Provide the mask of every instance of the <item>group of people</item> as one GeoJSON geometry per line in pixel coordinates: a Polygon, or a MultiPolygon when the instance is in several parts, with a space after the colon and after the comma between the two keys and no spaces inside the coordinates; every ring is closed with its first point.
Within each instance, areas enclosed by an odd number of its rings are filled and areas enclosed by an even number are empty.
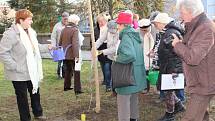
{"type": "Polygon", "coordinates": [[[97,19],[100,29],[100,34],[97,38],[96,45],[98,52],[98,59],[102,56],[107,58],[110,61],[103,61],[99,59],[102,69],[104,77],[104,81],[106,86],[106,91],[108,90],[111,84],[111,72],[112,62],[116,62],[124,64],[133,63],[133,75],[137,85],[123,87],[112,89],[113,92],[117,93],[118,117],[119,121],[136,121],[139,119],[138,106],[138,93],[140,93],[147,88],[147,81],[146,77],[147,73],[150,69],[159,70],[158,82],[157,83],[157,88],[160,92],[160,97],[165,101],[166,107],[166,112],[158,121],[174,121],[177,113],[186,111],[185,116],[181,119],[184,121],[198,121],[209,120],[207,108],[211,99],[214,94],[214,85],[213,75],[214,65],[212,61],[214,58],[213,54],[214,50],[214,42],[215,32],[214,23],[208,19],[204,12],[204,8],[201,0],[194,1],[188,0],[182,0],[177,3],[177,6],[180,12],[180,20],[175,20],[166,13],[154,13],[147,19],[142,19],[138,21],[137,15],[128,10],[120,12],[115,20],[108,20],[109,18],[104,14],[100,14],[97,19]],[[173,78],[179,76],[177,75],[184,72],[185,79],[185,83],[191,98],[189,101],[186,110],[184,105],[185,99],[184,89],[161,90],[162,79],[162,74],[172,74],[173,78]],[[155,36],[152,35],[156,32],[155,36]]]}
{"type": "MultiPolygon", "coordinates": [[[[208,18],[204,12],[204,8],[201,0],[181,0],[176,4],[179,11],[181,21],[177,21],[172,18],[166,13],[157,12],[148,18],[139,20],[139,16],[128,10],[120,12],[115,20],[110,20],[109,16],[105,13],[98,15],[97,20],[96,48],[98,52],[99,59],[104,77],[104,82],[107,92],[112,91],[117,95],[118,121],[139,121],[140,117],[139,113],[138,98],[138,94],[147,88],[147,71],[151,69],[159,70],[159,74],[157,88],[160,92],[160,96],[163,96],[166,106],[166,113],[157,121],[175,121],[175,115],[186,110],[186,111],[181,121],[209,121],[209,114],[207,110],[210,101],[215,93],[215,82],[214,78],[215,66],[214,59],[215,47],[214,43],[215,39],[215,24],[208,18]],[[132,63],[132,76],[134,77],[135,85],[122,87],[112,88],[111,67],[113,62],[124,64],[132,63]],[[162,74],[171,74],[175,76],[180,73],[184,73],[186,81],[186,87],[190,97],[186,109],[183,103],[185,99],[183,90],[161,90],[161,83],[166,80],[161,80],[162,74]]],[[[3,37],[0,42],[0,60],[4,65],[6,79],[11,80],[14,87],[21,121],[30,121],[31,119],[27,95],[27,89],[30,95],[32,111],[36,119],[46,120],[40,103],[39,82],[43,79],[42,62],[39,50],[40,45],[37,40],[36,33],[31,27],[33,14],[29,10],[21,9],[16,12],[16,18],[15,23],[9,29],[4,32],[3,37]]],[[[84,38],[77,27],[80,18],[76,15],[63,12],[61,21],[55,25],[51,37],[53,42],[47,48],[51,50],[61,47],[66,51],[65,60],[59,62],[57,72],[59,78],[64,78],[64,91],[72,90],[71,83],[71,79],[74,73],[74,88],[75,94],[83,93],[81,88],[80,77],[80,71],[75,70],[75,63],[81,61],[80,56],[80,47],[84,38]]]]}

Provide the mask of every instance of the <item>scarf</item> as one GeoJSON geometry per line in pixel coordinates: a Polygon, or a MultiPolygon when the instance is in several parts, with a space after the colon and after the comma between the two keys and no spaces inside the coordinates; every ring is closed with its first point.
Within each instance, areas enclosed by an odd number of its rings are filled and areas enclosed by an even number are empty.
{"type": "Polygon", "coordinates": [[[28,69],[30,77],[33,87],[32,94],[34,94],[38,92],[39,84],[39,82],[43,79],[42,62],[38,45],[38,41],[36,37],[36,33],[32,28],[28,28],[28,35],[20,24],[16,24],[20,33],[20,37],[21,41],[25,48],[27,52],[26,56],[27,64],[28,69]]]}

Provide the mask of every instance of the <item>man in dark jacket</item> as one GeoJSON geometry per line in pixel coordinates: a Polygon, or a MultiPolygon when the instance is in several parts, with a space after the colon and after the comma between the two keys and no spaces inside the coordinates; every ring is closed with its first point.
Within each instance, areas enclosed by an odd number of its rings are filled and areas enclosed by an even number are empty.
{"type": "MultiPolygon", "coordinates": [[[[153,21],[153,22],[155,26],[159,31],[163,31],[163,33],[161,35],[160,44],[158,50],[158,56],[160,64],[159,65],[160,69],[160,73],[158,81],[159,85],[159,89],[160,88],[161,82],[161,75],[164,74],[175,74],[182,73],[182,63],[181,59],[177,56],[173,50],[173,48],[171,45],[172,38],[172,34],[174,33],[181,37],[183,35],[184,31],[180,24],[176,22],[165,13],[159,13],[155,18],[153,21]]],[[[174,121],[175,119],[175,114],[179,112],[186,110],[180,100],[175,94],[174,90],[165,90],[164,92],[165,96],[166,110],[167,108],[165,115],[158,121],[174,121]]]]}

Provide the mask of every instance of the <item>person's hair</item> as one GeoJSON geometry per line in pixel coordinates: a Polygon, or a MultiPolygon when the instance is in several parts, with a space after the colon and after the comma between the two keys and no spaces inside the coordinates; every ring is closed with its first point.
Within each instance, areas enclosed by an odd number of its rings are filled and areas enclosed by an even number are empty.
{"type": "Polygon", "coordinates": [[[17,11],[15,15],[15,20],[16,18],[15,22],[19,24],[20,24],[20,19],[24,20],[29,17],[33,17],[33,15],[29,10],[25,9],[21,9],[17,11]]]}
{"type": "Polygon", "coordinates": [[[124,27],[128,27],[132,25],[128,24],[124,24],[123,23],[124,27]]]}
{"type": "Polygon", "coordinates": [[[104,13],[100,13],[96,18],[97,22],[99,19],[102,19],[108,22],[110,18],[110,15],[106,12],[102,12],[104,13]]]}
{"type": "Polygon", "coordinates": [[[69,23],[73,23],[77,25],[78,25],[79,20],[80,22],[80,17],[78,15],[74,14],[73,14],[68,17],[68,21],[69,23]]]}
{"type": "Polygon", "coordinates": [[[197,16],[203,12],[204,12],[204,8],[203,4],[201,0],[177,0],[176,8],[177,7],[179,9],[182,7],[187,10],[191,12],[193,16],[197,16]]]}
{"type": "Polygon", "coordinates": [[[149,17],[150,21],[153,21],[155,18],[160,12],[158,11],[153,11],[150,15],[149,17]]]}
{"type": "Polygon", "coordinates": [[[133,14],[133,19],[139,20],[139,15],[137,14],[133,14]]]}

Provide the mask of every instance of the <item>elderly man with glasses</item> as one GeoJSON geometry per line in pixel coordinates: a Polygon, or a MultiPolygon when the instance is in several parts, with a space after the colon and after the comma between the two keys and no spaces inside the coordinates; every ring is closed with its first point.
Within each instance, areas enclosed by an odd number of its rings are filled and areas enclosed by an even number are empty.
{"type": "Polygon", "coordinates": [[[180,18],[184,21],[185,25],[186,32],[183,39],[181,40],[174,35],[174,40],[172,44],[176,53],[183,61],[183,67],[187,85],[187,89],[190,94],[190,99],[187,106],[187,110],[184,117],[183,117],[182,121],[209,121],[209,116],[207,111],[206,111],[210,101],[215,93],[215,74],[214,76],[215,68],[215,62],[214,64],[215,57],[214,52],[215,54],[215,47],[214,43],[215,39],[215,28],[212,21],[208,18],[204,12],[204,8],[201,0],[180,0],[177,6],[180,12],[180,18]]]}

